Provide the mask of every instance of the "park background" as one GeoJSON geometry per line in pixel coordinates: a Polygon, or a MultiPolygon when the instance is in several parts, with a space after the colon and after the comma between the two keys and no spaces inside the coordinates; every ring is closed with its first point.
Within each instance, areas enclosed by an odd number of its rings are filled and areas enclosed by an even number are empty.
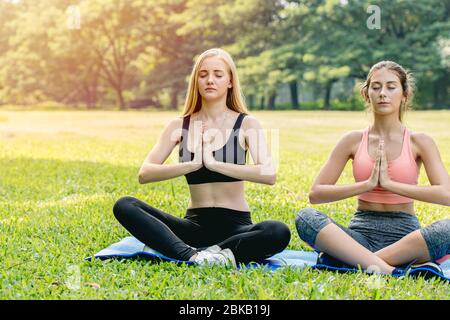
{"type": "MultiPolygon", "coordinates": [[[[266,186],[246,182],[246,194],[255,223],[269,218],[286,222],[292,234],[289,250],[312,250],[295,234],[294,213],[309,204],[307,195],[312,182],[338,139],[346,132],[367,127],[372,119],[359,95],[359,85],[372,65],[380,60],[394,60],[411,70],[417,79],[417,89],[413,111],[407,114],[406,125],[414,131],[425,132],[435,140],[446,168],[450,170],[449,99],[450,35],[450,3],[443,1],[368,1],[158,0],[117,0],[55,1],[0,0],[0,299],[450,299],[449,285],[439,280],[401,279],[359,273],[340,275],[330,272],[284,268],[272,273],[260,269],[232,270],[220,267],[199,268],[138,260],[83,261],[88,256],[129,235],[113,217],[112,206],[121,196],[130,195],[180,217],[184,215],[189,195],[184,177],[146,185],[138,185],[137,170],[166,123],[181,113],[187,82],[195,57],[205,49],[218,46],[227,49],[235,58],[247,103],[264,128],[277,135],[278,177],[276,185],[266,186]]],[[[346,225],[356,209],[356,199],[314,206],[346,225]]],[[[415,208],[422,226],[450,216],[449,207],[417,202],[415,208]]],[[[351,183],[353,179],[349,162],[338,183],[351,183]]],[[[423,168],[418,183],[429,184],[423,168]]],[[[168,161],[177,161],[175,149],[168,161]]]]}
{"type": "Polygon", "coordinates": [[[94,0],[84,1],[62,0],[1,0],[0,5],[0,105],[28,105],[67,106],[92,109],[106,107],[125,109],[146,107],[176,109],[183,105],[187,79],[196,56],[210,47],[221,47],[229,51],[236,60],[248,105],[252,109],[323,109],[360,110],[364,107],[358,92],[358,85],[375,62],[387,59],[394,60],[413,72],[417,80],[416,108],[420,109],[449,108],[450,66],[450,2],[437,0],[356,1],[344,0],[272,0],[94,0]]]}

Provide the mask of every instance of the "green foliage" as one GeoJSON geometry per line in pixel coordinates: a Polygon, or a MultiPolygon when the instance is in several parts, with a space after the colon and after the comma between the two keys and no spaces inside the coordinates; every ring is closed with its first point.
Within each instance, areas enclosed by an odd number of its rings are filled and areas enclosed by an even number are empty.
{"type": "MultiPolygon", "coordinates": [[[[195,57],[204,50],[213,47],[223,47],[231,52],[238,65],[245,94],[257,100],[266,99],[265,104],[274,107],[275,98],[283,86],[289,86],[293,97],[298,95],[298,88],[303,84],[316,88],[323,102],[321,108],[333,108],[331,101],[334,84],[351,79],[363,79],[372,65],[381,60],[394,60],[414,72],[418,84],[417,103],[425,108],[449,107],[450,82],[449,65],[450,3],[438,0],[396,1],[380,0],[375,3],[371,1],[307,0],[206,0],[81,0],[75,5],[80,14],[80,27],[69,28],[70,16],[68,9],[74,2],[67,0],[25,0],[14,2],[0,0],[0,104],[33,104],[50,100],[74,106],[83,104],[89,107],[114,103],[124,109],[135,99],[164,100],[165,106],[177,108],[186,90],[188,77],[195,57]],[[370,29],[368,23],[372,14],[366,10],[374,4],[380,9],[380,28],[370,29]]],[[[339,100],[351,99],[351,91],[339,100]]],[[[292,105],[299,108],[296,100],[292,98],[292,105]]]]}

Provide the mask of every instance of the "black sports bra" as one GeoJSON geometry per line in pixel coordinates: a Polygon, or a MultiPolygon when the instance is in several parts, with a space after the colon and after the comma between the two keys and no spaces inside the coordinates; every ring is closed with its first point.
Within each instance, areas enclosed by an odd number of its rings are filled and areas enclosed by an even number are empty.
{"type": "MultiPolygon", "coordinates": [[[[228,163],[232,163],[242,165],[244,165],[246,161],[246,150],[242,148],[239,142],[239,132],[243,119],[247,115],[244,113],[240,113],[235,123],[229,138],[223,147],[217,150],[213,151],[213,155],[216,160],[228,163]]],[[[226,182],[241,181],[241,179],[236,179],[208,169],[203,166],[199,169],[185,175],[188,184],[198,184],[216,182],[226,182]]],[[[179,162],[183,162],[192,161],[194,158],[194,153],[192,153],[188,150],[187,145],[188,135],[190,123],[190,115],[183,118],[183,129],[181,139],[179,146],[179,162]]]]}

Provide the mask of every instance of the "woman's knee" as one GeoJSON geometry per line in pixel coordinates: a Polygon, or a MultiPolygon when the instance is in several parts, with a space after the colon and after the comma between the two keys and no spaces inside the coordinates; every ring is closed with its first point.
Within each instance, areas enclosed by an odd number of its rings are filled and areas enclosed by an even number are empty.
{"type": "Polygon", "coordinates": [[[431,256],[432,260],[436,260],[444,256],[449,253],[450,249],[450,219],[446,219],[435,222],[424,228],[420,230],[422,235],[423,236],[428,247],[430,256],[431,256]]]}
{"type": "Polygon", "coordinates": [[[275,220],[275,224],[273,226],[273,230],[274,238],[276,239],[280,246],[280,251],[287,247],[290,241],[291,237],[291,233],[289,227],[284,223],[275,220]]]}
{"type": "Polygon", "coordinates": [[[278,221],[273,220],[271,221],[265,221],[261,223],[261,227],[263,228],[265,237],[269,242],[269,243],[273,245],[273,249],[278,252],[284,250],[290,242],[291,234],[289,228],[285,223],[278,221]]]}
{"type": "Polygon", "coordinates": [[[117,200],[113,207],[113,212],[115,217],[120,221],[122,217],[126,214],[127,210],[128,212],[130,207],[134,203],[136,199],[130,196],[124,196],[117,200]]]}
{"type": "Polygon", "coordinates": [[[319,211],[312,208],[305,208],[296,213],[295,222],[296,227],[298,234],[300,238],[311,246],[313,246],[318,233],[327,225],[332,222],[326,215],[319,211]]]}

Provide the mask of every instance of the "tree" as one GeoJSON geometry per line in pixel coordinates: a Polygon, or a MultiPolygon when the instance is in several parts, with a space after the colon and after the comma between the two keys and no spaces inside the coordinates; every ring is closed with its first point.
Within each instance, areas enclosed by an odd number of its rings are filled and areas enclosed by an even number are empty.
{"type": "Polygon", "coordinates": [[[380,27],[373,29],[368,27],[370,1],[342,0],[121,0],[80,0],[76,8],[82,14],[79,28],[68,28],[68,7],[74,2],[70,0],[15,1],[0,0],[0,102],[29,104],[51,100],[73,105],[84,104],[89,107],[114,101],[124,110],[128,101],[137,97],[147,99],[170,94],[170,106],[177,109],[195,58],[201,52],[212,47],[222,47],[232,54],[237,64],[244,91],[251,107],[259,103],[270,109],[274,108],[280,86],[290,87],[292,108],[302,108],[298,98],[298,86],[316,89],[322,97],[324,110],[332,107],[332,96],[345,100],[345,93],[334,91],[336,82],[347,83],[364,78],[372,65],[381,60],[394,60],[412,71],[418,80],[417,101],[424,107],[437,107],[448,106],[450,81],[448,55],[450,27],[450,3],[438,0],[394,1],[381,0],[376,3],[381,11],[380,27]]]}
{"type": "Polygon", "coordinates": [[[143,53],[145,46],[145,41],[142,41],[146,35],[140,27],[143,22],[143,9],[144,2],[139,0],[97,0],[93,1],[84,1],[79,5],[83,14],[83,25],[80,31],[80,36],[86,44],[89,44],[92,51],[96,56],[100,67],[100,77],[112,87],[116,95],[117,103],[121,109],[126,109],[126,102],[124,96],[124,90],[133,86],[136,75],[139,71],[133,66],[133,62],[143,53]]]}

